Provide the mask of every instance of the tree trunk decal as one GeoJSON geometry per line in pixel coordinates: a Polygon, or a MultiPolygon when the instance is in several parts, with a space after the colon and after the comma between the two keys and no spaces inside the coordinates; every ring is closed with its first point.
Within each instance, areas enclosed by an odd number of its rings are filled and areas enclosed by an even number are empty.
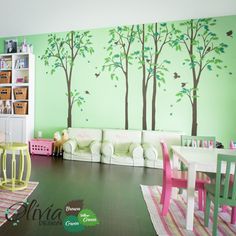
{"type": "MultiPolygon", "coordinates": [[[[192,111],[192,124],[191,135],[196,136],[197,134],[197,124],[198,126],[197,121],[197,97],[195,98],[193,98],[192,111]]],[[[193,96],[197,96],[197,92],[196,90],[193,92],[193,96]]]]}
{"type": "Polygon", "coordinates": [[[124,118],[125,124],[125,129],[129,129],[129,100],[128,102],[129,96],[129,65],[130,65],[133,58],[131,53],[130,51],[132,43],[134,42],[135,36],[134,26],[128,27],[129,26],[125,26],[123,27],[118,27],[109,31],[110,39],[108,43],[107,51],[109,55],[106,59],[105,57],[105,62],[103,66],[103,70],[108,69],[109,72],[111,72],[111,79],[119,80],[119,77],[116,72],[118,69],[123,74],[125,81],[125,107],[124,111],[125,119],[124,118]]]}
{"type": "Polygon", "coordinates": [[[156,106],[157,86],[161,86],[161,83],[165,83],[164,72],[168,70],[166,65],[171,63],[168,60],[158,61],[159,57],[165,46],[169,44],[171,41],[173,26],[170,31],[166,23],[161,23],[158,31],[157,23],[153,24],[145,25],[137,25],[137,39],[140,44],[140,50],[133,53],[133,54],[140,64],[139,69],[142,69],[142,106],[142,129],[145,130],[148,128],[147,121],[147,105],[151,103],[151,128],[155,129],[156,106]],[[147,101],[147,93],[150,82],[152,82],[152,101],[150,102],[147,101]]]}
{"type": "MultiPolygon", "coordinates": [[[[146,75],[146,60],[147,56],[146,55],[147,47],[145,47],[145,46],[147,42],[147,37],[145,36],[146,32],[145,30],[145,26],[144,24],[140,27],[138,24],[137,29],[137,38],[140,43],[141,43],[141,47],[140,51],[134,52],[133,55],[137,56],[139,56],[135,58],[139,58],[139,64],[141,65],[142,71],[142,129],[145,130],[147,129],[147,94],[148,84],[151,77],[149,72],[147,78],[146,75]],[[146,52],[145,50],[146,48],[146,52]]],[[[148,58],[147,61],[149,60],[148,58]]]]}
{"type": "Polygon", "coordinates": [[[67,103],[68,108],[67,121],[67,127],[72,127],[72,109],[75,102],[79,107],[84,101],[84,99],[76,89],[72,90],[71,86],[72,86],[73,71],[75,62],[78,57],[84,57],[88,54],[92,54],[94,51],[91,45],[91,35],[89,31],[77,32],[71,31],[64,36],[66,37],[60,37],[55,34],[48,34],[48,45],[46,49],[44,54],[40,57],[44,62],[45,66],[51,66],[51,75],[53,75],[57,69],[61,69],[63,70],[66,82],[67,88],[66,97],[67,95],[67,103]]]}
{"type": "Polygon", "coordinates": [[[156,102],[157,84],[157,80],[156,82],[157,74],[157,64],[158,58],[161,52],[162,51],[158,52],[158,40],[156,36],[157,36],[157,23],[155,23],[155,28],[153,36],[155,54],[154,58],[154,62],[153,79],[153,83],[152,100],[152,117],[151,121],[152,125],[152,130],[155,130],[156,126],[156,102]]]}
{"type": "Polygon", "coordinates": [[[192,85],[188,82],[181,82],[181,90],[176,94],[177,98],[177,103],[181,101],[183,97],[187,96],[191,104],[192,112],[192,124],[191,135],[197,135],[198,119],[197,115],[198,111],[198,97],[199,83],[205,70],[212,71],[213,66],[217,69],[221,69],[222,60],[216,57],[225,52],[227,45],[223,43],[218,43],[219,39],[217,35],[209,28],[215,26],[217,20],[210,18],[206,19],[201,19],[185,21],[179,25],[185,29],[183,32],[180,28],[175,30],[176,39],[173,41],[173,45],[177,51],[180,51],[183,46],[187,52],[188,56],[184,61],[182,65],[188,65],[192,73],[192,85]]]}
{"type": "Polygon", "coordinates": [[[145,130],[147,129],[147,95],[148,81],[150,80],[146,80],[146,70],[145,55],[144,51],[145,47],[145,26],[143,23],[142,28],[142,37],[140,37],[140,41],[142,46],[142,62],[143,60],[142,68],[143,72],[142,83],[142,91],[143,101],[142,118],[142,129],[145,130]]]}

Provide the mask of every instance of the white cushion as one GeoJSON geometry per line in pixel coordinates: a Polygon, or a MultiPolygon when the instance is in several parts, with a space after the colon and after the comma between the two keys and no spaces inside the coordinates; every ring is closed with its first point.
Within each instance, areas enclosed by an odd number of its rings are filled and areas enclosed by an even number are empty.
{"type": "Polygon", "coordinates": [[[94,141],[92,140],[79,140],[81,141],[77,140],[79,150],[80,149],[89,148],[90,144],[94,141]]]}
{"type": "Polygon", "coordinates": [[[133,148],[132,155],[134,159],[143,159],[143,150],[141,146],[142,145],[137,145],[133,148]]]}
{"type": "Polygon", "coordinates": [[[69,128],[68,131],[69,141],[65,143],[63,147],[65,147],[64,150],[65,150],[64,155],[65,159],[77,160],[94,161],[99,162],[100,160],[100,149],[102,137],[102,130],[98,129],[80,128],[69,128]]]}
{"type": "Polygon", "coordinates": [[[95,141],[93,141],[90,145],[91,153],[94,155],[99,155],[100,157],[101,147],[101,142],[95,141]]]}
{"type": "Polygon", "coordinates": [[[152,147],[148,147],[150,148],[145,149],[145,154],[144,152],[145,158],[146,158],[150,160],[157,160],[158,156],[158,154],[156,148],[152,147]]]}
{"type": "Polygon", "coordinates": [[[68,153],[72,153],[76,150],[77,142],[75,139],[70,139],[64,143],[63,146],[63,150],[68,153]]]}
{"type": "MultiPolygon", "coordinates": [[[[183,132],[175,131],[143,131],[143,138],[142,142],[145,143],[152,144],[156,149],[158,154],[158,158],[161,159],[163,158],[162,153],[160,142],[162,140],[166,143],[169,149],[173,145],[181,145],[181,135],[185,135],[184,134],[183,132]]],[[[151,154],[151,156],[153,155],[155,154],[151,154]]]]}
{"type": "Polygon", "coordinates": [[[129,148],[131,144],[132,143],[115,143],[114,146],[114,153],[119,155],[122,154],[127,154],[129,152],[129,148]]]}
{"type": "Polygon", "coordinates": [[[68,128],[68,132],[69,138],[76,138],[78,142],[81,141],[86,141],[91,140],[91,141],[95,140],[98,141],[102,141],[102,130],[98,129],[80,128],[68,128]]]}
{"type": "Polygon", "coordinates": [[[112,144],[108,142],[106,142],[102,144],[102,153],[106,156],[112,156],[114,152],[114,148],[112,144]]]}
{"type": "Polygon", "coordinates": [[[110,129],[107,129],[103,130],[103,140],[106,141],[113,143],[139,143],[140,145],[142,138],[142,132],[137,130],[128,130],[110,129]]]}

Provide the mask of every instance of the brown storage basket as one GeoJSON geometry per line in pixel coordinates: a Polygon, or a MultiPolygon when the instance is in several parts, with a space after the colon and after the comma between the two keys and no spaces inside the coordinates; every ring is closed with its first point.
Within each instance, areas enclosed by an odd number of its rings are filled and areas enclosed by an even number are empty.
{"type": "Polygon", "coordinates": [[[11,87],[1,87],[0,90],[0,99],[3,100],[7,100],[11,99],[11,87]]]}
{"type": "Polygon", "coordinates": [[[14,102],[14,114],[24,115],[28,113],[27,112],[28,102],[14,102]]]}
{"type": "Polygon", "coordinates": [[[27,99],[28,95],[28,87],[17,87],[19,88],[15,88],[13,89],[14,93],[14,96],[16,100],[23,100],[27,99]]]}
{"type": "Polygon", "coordinates": [[[0,81],[1,85],[3,83],[11,83],[11,71],[1,71],[0,74],[0,81]]]}

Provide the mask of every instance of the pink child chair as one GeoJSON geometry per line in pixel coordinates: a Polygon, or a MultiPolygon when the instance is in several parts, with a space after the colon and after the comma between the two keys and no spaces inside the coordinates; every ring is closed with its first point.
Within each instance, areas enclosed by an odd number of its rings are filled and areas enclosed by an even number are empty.
{"type": "MultiPolygon", "coordinates": [[[[161,198],[160,203],[163,204],[162,212],[162,216],[163,216],[167,215],[169,208],[172,189],[174,187],[185,189],[187,188],[187,171],[183,171],[173,170],[171,168],[169,154],[167,146],[163,141],[161,141],[161,145],[163,154],[163,181],[161,198]]],[[[200,210],[203,210],[203,198],[204,200],[204,207],[205,205],[206,197],[204,188],[204,184],[206,183],[210,183],[210,179],[205,174],[201,173],[197,173],[196,180],[196,185],[195,187],[198,192],[199,200],[198,205],[200,210]]]]}

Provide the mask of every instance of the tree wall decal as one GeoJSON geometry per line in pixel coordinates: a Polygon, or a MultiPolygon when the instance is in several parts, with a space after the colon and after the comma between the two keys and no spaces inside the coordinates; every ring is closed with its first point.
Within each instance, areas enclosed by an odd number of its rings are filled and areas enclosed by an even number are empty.
{"type": "Polygon", "coordinates": [[[86,57],[87,54],[92,54],[94,51],[91,40],[92,36],[89,31],[80,32],[76,31],[71,31],[64,36],[66,37],[61,37],[56,34],[48,34],[48,45],[44,53],[41,58],[44,62],[45,66],[50,66],[51,70],[51,74],[54,74],[56,70],[62,69],[65,77],[67,88],[66,97],[67,95],[68,106],[67,123],[67,127],[72,127],[72,109],[74,104],[77,104],[79,107],[84,101],[84,99],[76,89],[72,91],[72,85],[73,71],[75,63],[77,58],[82,57],[86,57]]]}
{"type": "Polygon", "coordinates": [[[108,52],[108,56],[105,60],[102,70],[108,69],[108,70],[111,74],[111,79],[115,79],[118,80],[119,78],[116,73],[117,69],[121,71],[124,77],[125,81],[125,129],[129,129],[129,122],[128,118],[129,106],[128,102],[129,94],[129,64],[130,66],[133,59],[133,57],[131,53],[131,46],[134,41],[135,37],[134,25],[130,27],[126,26],[122,26],[124,27],[119,27],[112,29],[109,31],[110,39],[108,43],[107,52],[108,52]]]}
{"type": "Polygon", "coordinates": [[[213,67],[217,69],[222,69],[222,61],[219,56],[224,53],[227,46],[224,42],[219,42],[218,36],[210,29],[216,25],[216,20],[211,18],[203,19],[191,20],[180,23],[180,26],[184,28],[184,30],[178,29],[175,32],[176,38],[173,42],[173,46],[175,47],[176,51],[181,51],[182,47],[186,50],[188,57],[184,59],[183,64],[188,66],[191,71],[192,82],[192,86],[189,86],[190,82],[181,83],[181,90],[176,94],[177,98],[177,102],[181,101],[183,97],[187,97],[191,105],[192,113],[192,122],[191,135],[197,135],[198,117],[198,108],[197,104],[198,100],[198,93],[200,80],[203,78],[204,70],[212,71],[213,67]]]}
{"type": "Polygon", "coordinates": [[[137,26],[137,37],[138,41],[141,45],[140,50],[133,53],[138,59],[140,65],[138,69],[142,69],[142,94],[143,98],[142,117],[142,129],[147,130],[147,96],[148,86],[151,81],[153,82],[152,90],[151,113],[151,129],[154,130],[156,129],[156,110],[157,90],[157,86],[161,87],[161,83],[165,83],[164,71],[168,71],[167,66],[171,61],[167,60],[160,61],[160,56],[165,46],[171,43],[172,35],[174,28],[175,27],[171,26],[171,31],[168,27],[166,23],[159,24],[159,28],[157,23],[152,24],[137,26]]]}

